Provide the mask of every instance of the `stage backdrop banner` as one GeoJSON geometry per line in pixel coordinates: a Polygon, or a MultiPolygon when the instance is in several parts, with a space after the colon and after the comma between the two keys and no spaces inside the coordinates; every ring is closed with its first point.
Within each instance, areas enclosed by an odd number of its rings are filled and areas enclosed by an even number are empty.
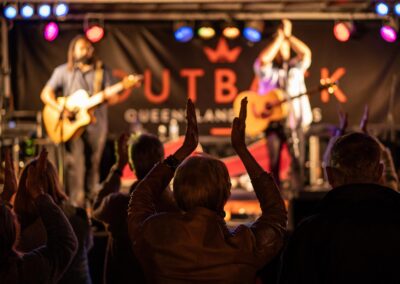
{"type": "MultiPolygon", "coordinates": [[[[111,135],[141,125],[155,134],[160,123],[167,126],[172,118],[176,119],[180,126],[180,133],[184,134],[185,104],[188,97],[195,101],[197,109],[200,135],[209,135],[212,129],[229,127],[233,118],[232,103],[237,94],[256,87],[253,64],[260,52],[270,41],[277,23],[268,25],[268,34],[260,43],[250,44],[243,39],[229,40],[219,37],[207,41],[196,38],[187,43],[180,43],[174,40],[171,22],[106,22],[104,39],[94,45],[98,56],[113,70],[116,78],[131,73],[139,73],[144,75],[144,81],[141,87],[132,91],[131,96],[121,104],[109,108],[109,127],[111,135]]],[[[304,21],[295,21],[293,25],[293,33],[307,44],[312,51],[312,65],[307,73],[306,83],[309,90],[318,86],[322,69],[326,68],[330,74],[341,67],[347,71],[340,79],[340,88],[346,95],[346,102],[342,103],[332,94],[325,103],[319,93],[310,98],[312,107],[321,109],[324,123],[337,123],[337,110],[347,111],[350,116],[350,125],[357,124],[362,114],[365,104],[369,104],[371,123],[385,123],[391,107],[396,122],[399,122],[400,102],[398,96],[398,85],[394,79],[400,72],[399,43],[385,43],[379,36],[380,22],[368,22],[359,27],[358,36],[346,43],[337,42],[332,33],[333,22],[304,21]],[[391,91],[394,97],[390,103],[391,91]]],[[[58,38],[52,42],[47,42],[43,36],[44,23],[34,22],[15,22],[10,31],[10,49],[12,68],[13,92],[17,108],[22,110],[40,110],[43,106],[39,97],[42,89],[56,66],[66,61],[68,45],[71,39],[82,31],[82,23],[72,22],[59,22],[60,30],[58,38]]]]}

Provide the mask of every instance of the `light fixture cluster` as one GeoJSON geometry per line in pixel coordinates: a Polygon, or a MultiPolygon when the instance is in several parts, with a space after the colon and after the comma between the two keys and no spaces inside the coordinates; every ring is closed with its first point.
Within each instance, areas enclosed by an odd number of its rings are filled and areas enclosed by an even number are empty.
{"type": "Polygon", "coordinates": [[[14,3],[7,3],[3,5],[2,13],[5,18],[9,20],[20,18],[25,19],[29,19],[35,16],[35,14],[42,19],[46,19],[52,16],[59,17],[65,17],[69,11],[69,7],[67,3],[59,2],[53,4],[47,3],[43,3],[35,5],[31,3],[22,3],[18,4],[14,3]]]}
{"type": "Polygon", "coordinates": [[[218,34],[220,34],[228,39],[236,39],[241,35],[250,42],[257,42],[261,40],[263,35],[264,27],[264,21],[250,21],[245,23],[241,25],[234,21],[230,20],[224,22],[221,24],[212,23],[208,21],[204,21],[197,24],[197,25],[192,22],[184,21],[178,21],[173,23],[174,35],[175,39],[180,42],[188,42],[193,39],[196,35],[200,38],[206,40],[212,39],[214,37],[218,34]]]}
{"type": "Polygon", "coordinates": [[[400,16],[400,3],[399,1],[393,2],[388,3],[387,1],[377,1],[375,5],[375,11],[377,15],[384,16],[391,15],[400,16]]]}

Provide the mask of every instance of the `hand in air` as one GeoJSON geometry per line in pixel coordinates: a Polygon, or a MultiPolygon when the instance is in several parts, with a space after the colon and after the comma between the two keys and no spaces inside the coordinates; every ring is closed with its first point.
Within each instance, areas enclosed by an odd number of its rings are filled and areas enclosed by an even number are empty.
{"type": "Polygon", "coordinates": [[[245,131],[246,125],[245,123],[247,115],[247,103],[248,105],[247,97],[244,97],[241,102],[241,106],[240,110],[239,117],[235,117],[233,121],[232,128],[231,137],[231,141],[232,145],[236,152],[237,152],[245,148],[246,148],[245,139],[245,131]]]}
{"type": "Polygon", "coordinates": [[[348,114],[346,112],[340,111],[338,112],[339,120],[339,130],[341,135],[344,134],[347,128],[348,124],[348,114]]]}
{"type": "Polygon", "coordinates": [[[177,151],[174,155],[177,159],[181,161],[191,154],[197,147],[199,139],[198,138],[198,131],[197,120],[196,116],[195,107],[191,99],[188,99],[186,107],[186,111],[187,127],[185,137],[183,144],[177,151]]]}
{"type": "Polygon", "coordinates": [[[17,179],[16,177],[14,163],[11,154],[10,150],[7,150],[5,154],[5,169],[4,173],[5,175],[4,186],[3,191],[1,195],[1,199],[8,202],[16,192],[17,190],[17,179]]]}
{"type": "Polygon", "coordinates": [[[33,199],[35,199],[40,195],[44,193],[45,181],[44,179],[45,173],[47,169],[47,160],[48,152],[44,148],[39,155],[35,164],[29,167],[26,182],[26,186],[30,195],[33,199]]]}
{"type": "Polygon", "coordinates": [[[291,21],[287,19],[283,19],[282,21],[283,29],[284,36],[288,38],[292,36],[292,25],[291,21]]]}
{"type": "Polygon", "coordinates": [[[369,109],[368,105],[365,105],[364,112],[360,122],[360,128],[363,133],[368,134],[368,129],[369,113],[369,109]]]}
{"type": "Polygon", "coordinates": [[[122,133],[119,138],[117,143],[116,156],[117,164],[118,168],[122,170],[126,165],[128,162],[128,146],[129,134],[127,133],[122,133]]]}

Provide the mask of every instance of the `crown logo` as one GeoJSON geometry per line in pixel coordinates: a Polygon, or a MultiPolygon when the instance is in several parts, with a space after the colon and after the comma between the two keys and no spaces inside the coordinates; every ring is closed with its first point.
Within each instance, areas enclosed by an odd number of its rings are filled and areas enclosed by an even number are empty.
{"type": "Polygon", "coordinates": [[[232,49],[230,49],[227,42],[224,38],[220,38],[218,42],[217,46],[215,50],[208,47],[204,47],[204,52],[210,62],[215,63],[232,63],[236,61],[242,50],[242,48],[240,47],[236,47],[232,49]]]}

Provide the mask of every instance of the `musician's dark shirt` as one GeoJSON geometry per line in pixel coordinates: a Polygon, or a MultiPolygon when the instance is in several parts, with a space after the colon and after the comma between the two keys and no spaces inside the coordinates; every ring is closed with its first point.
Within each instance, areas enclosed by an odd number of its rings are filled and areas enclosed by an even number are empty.
{"type": "MultiPolygon", "coordinates": [[[[76,68],[72,71],[67,70],[67,64],[63,64],[57,67],[56,67],[54,71],[46,85],[52,88],[58,96],[67,96],[72,94],[79,89],[83,89],[89,92],[89,96],[93,94],[94,87],[95,69],[91,69],[83,73],[80,69],[76,68]]],[[[95,110],[96,123],[93,123],[87,127],[87,131],[94,131],[98,133],[107,131],[108,124],[107,115],[107,107],[105,103],[95,110]]],[[[111,70],[107,67],[103,67],[103,76],[102,89],[113,84],[116,80],[112,76],[111,70]]]]}

